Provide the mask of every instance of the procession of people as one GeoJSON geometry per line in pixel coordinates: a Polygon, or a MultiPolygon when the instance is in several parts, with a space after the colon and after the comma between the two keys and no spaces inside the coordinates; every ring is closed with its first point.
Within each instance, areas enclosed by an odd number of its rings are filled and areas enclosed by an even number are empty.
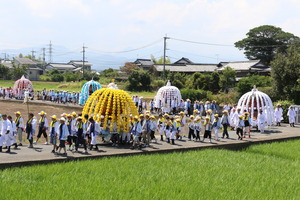
{"type": "MultiPolygon", "coordinates": [[[[189,98],[185,101],[181,101],[185,106],[180,110],[180,106],[168,113],[155,113],[155,111],[146,111],[137,116],[130,116],[130,120],[128,126],[131,128],[127,132],[123,130],[119,132],[115,130],[103,129],[104,123],[103,118],[97,123],[92,116],[78,114],[74,112],[69,114],[65,113],[57,115],[47,116],[46,112],[42,111],[38,113],[29,113],[26,122],[19,111],[15,112],[14,115],[0,114],[0,153],[5,149],[9,154],[12,147],[16,149],[24,144],[24,137],[28,142],[28,148],[32,148],[42,140],[45,145],[51,144],[53,147],[51,153],[60,153],[63,149],[63,154],[66,155],[67,151],[78,152],[81,145],[84,149],[84,154],[91,150],[98,150],[98,145],[100,141],[105,142],[112,142],[114,147],[125,144],[129,144],[131,149],[148,147],[151,142],[164,141],[172,145],[176,144],[176,140],[184,140],[204,142],[207,137],[210,143],[217,142],[224,139],[234,138],[241,140],[246,137],[251,138],[251,129],[254,120],[248,111],[241,112],[241,108],[227,104],[221,109],[217,106],[216,101],[206,101],[204,105],[202,101],[196,101],[191,104],[189,98]],[[190,111],[191,106],[194,110],[190,111]]],[[[260,133],[264,133],[267,119],[262,109],[255,118],[260,133]]],[[[277,105],[274,115],[277,126],[281,126],[281,122],[283,118],[283,113],[281,105],[277,105]]],[[[289,118],[289,123],[291,127],[295,127],[295,108],[291,106],[287,114],[289,118]]],[[[106,123],[110,124],[110,120],[106,123]]]]}

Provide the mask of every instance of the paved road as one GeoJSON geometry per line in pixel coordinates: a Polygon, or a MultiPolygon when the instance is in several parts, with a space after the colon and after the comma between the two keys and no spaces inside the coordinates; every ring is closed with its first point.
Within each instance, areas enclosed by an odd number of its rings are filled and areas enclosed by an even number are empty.
{"type": "MultiPolygon", "coordinates": [[[[111,144],[104,144],[99,141],[99,151],[89,151],[88,154],[71,152],[67,151],[67,156],[51,154],[52,145],[36,144],[32,150],[26,146],[19,147],[18,149],[12,149],[12,153],[0,153],[0,168],[5,168],[13,166],[20,166],[41,163],[46,163],[64,161],[79,159],[93,158],[98,157],[117,156],[152,153],[163,152],[169,152],[189,150],[195,149],[214,148],[237,149],[251,145],[251,144],[283,140],[288,139],[300,138],[300,126],[292,128],[285,124],[281,127],[272,127],[263,134],[256,132],[252,132],[252,138],[245,138],[241,141],[237,139],[234,131],[229,132],[231,139],[223,139],[217,142],[209,143],[208,138],[204,143],[202,142],[188,141],[186,137],[181,141],[177,140],[175,145],[160,141],[151,143],[150,147],[143,148],[140,150],[131,150],[128,145],[116,147],[112,147],[111,144]]],[[[79,150],[83,152],[83,148],[79,150]]]]}

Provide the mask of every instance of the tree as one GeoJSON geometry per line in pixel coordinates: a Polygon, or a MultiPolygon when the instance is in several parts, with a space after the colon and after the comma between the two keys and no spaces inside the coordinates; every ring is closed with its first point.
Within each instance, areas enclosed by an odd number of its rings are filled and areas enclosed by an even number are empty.
{"type": "Polygon", "coordinates": [[[176,88],[181,89],[185,87],[186,79],[187,76],[183,74],[176,72],[177,73],[171,72],[169,73],[168,74],[167,79],[170,80],[170,81],[172,85],[178,87],[176,88]]]}
{"type": "MultiPolygon", "coordinates": [[[[162,55],[161,57],[157,59],[152,55],[151,56],[151,60],[156,64],[164,64],[164,58],[162,55]]],[[[170,58],[166,57],[165,62],[165,64],[171,64],[170,58]]]]}
{"type": "Polygon", "coordinates": [[[234,87],[236,83],[236,71],[230,67],[229,66],[227,67],[226,68],[222,70],[222,75],[220,77],[220,85],[222,90],[226,93],[228,93],[230,88],[234,87]]]}
{"type": "Polygon", "coordinates": [[[151,90],[150,85],[151,83],[151,79],[150,74],[143,70],[135,70],[129,75],[128,79],[129,83],[128,87],[127,87],[129,91],[149,91],[151,90]]]}
{"type": "Polygon", "coordinates": [[[9,68],[5,66],[2,64],[0,64],[0,78],[5,79],[7,79],[9,75],[9,68]]]}
{"type": "Polygon", "coordinates": [[[131,74],[134,70],[138,70],[138,66],[135,64],[130,62],[126,62],[124,66],[120,68],[121,71],[127,73],[127,74],[131,74]]]}
{"type": "Polygon", "coordinates": [[[235,43],[235,47],[236,47],[240,50],[244,50],[244,53],[248,59],[252,60],[255,59],[260,59],[264,63],[268,65],[274,57],[276,52],[276,48],[280,52],[285,52],[288,47],[288,45],[297,43],[299,45],[299,37],[287,32],[284,32],[281,28],[269,25],[264,25],[252,29],[247,33],[247,37],[235,43]]]}
{"type": "Polygon", "coordinates": [[[278,98],[282,100],[288,100],[293,101],[298,104],[300,103],[300,66],[300,56],[297,48],[292,46],[288,48],[287,53],[278,53],[275,57],[271,64],[272,68],[271,69],[271,75],[273,79],[273,88],[278,98]]]}
{"type": "Polygon", "coordinates": [[[26,70],[29,68],[25,65],[17,65],[13,64],[13,68],[11,72],[12,78],[14,79],[18,79],[22,77],[23,75],[27,75],[26,70]]]}
{"type": "Polygon", "coordinates": [[[220,85],[220,76],[218,72],[213,72],[211,75],[211,81],[209,85],[210,85],[210,92],[211,90],[214,94],[215,93],[219,92],[221,88],[220,85]]]}

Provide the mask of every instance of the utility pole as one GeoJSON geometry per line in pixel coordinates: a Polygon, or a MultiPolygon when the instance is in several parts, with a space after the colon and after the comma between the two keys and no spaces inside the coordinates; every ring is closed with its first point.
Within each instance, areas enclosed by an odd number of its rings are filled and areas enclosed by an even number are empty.
{"type": "Polygon", "coordinates": [[[166,49],[167,51],[166,46],[166,40],[170,38],[166,36],[164,38],[164,49],[163,64],[163,79],[166,80],[165,63],[166,65],[166,49]]]}
{"type": "Polygon", "coordinates": [[[7,58],[7,54],[5,53],[1,53],[4,54],[4,62],[5,62],[7,58]]]}
{"type": "Polygon", "coordinates": [[[53,50],[51,40],[48,46],[49,46],[49,61],[47,62],[52,63],[52,56],[53,50]]]}
{"type": "Polygon", "coordinates": [[[37,52],[33,50],[31,52],[32,59],[36,58],[35,57],[35,55],[33,55],[37,52]]]}
{"type": "Polygon", "coordinates": [[[45,66],[46,62],[45,64],[45,59],[46,53],[45,55],[46,48],[42,48],[43,55],[42,53],[43,57],[43,62],[42,64],[43,66],[42,65],[43,73],[45,72],[45,66]]]}
{"type": "Polygon", "coordinates": [[[82,49],[83,57],[82,62],[83,62],[82,66],[83,80],[85,76],[84,75],[85,61],[85,49],[88,48],[84,46],[84,43],[82,48],[83,50],[82,49]]]}

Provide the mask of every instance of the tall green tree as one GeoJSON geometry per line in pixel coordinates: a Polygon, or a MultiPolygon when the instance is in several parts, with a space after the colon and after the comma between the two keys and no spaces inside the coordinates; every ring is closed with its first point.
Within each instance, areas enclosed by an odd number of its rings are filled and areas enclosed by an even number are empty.
{"type": "Polygon", "coordinates": [[[220,77],[220,85],[222,90],[226,93],[228,93],[230,88],[234,87],[236,83],[236,71],[230,67],[226,67],[226,68],[222,70],[222,75],[220,77]]]}
{"type": "Polygon", "coordinates": [[[271,63],[272,68],[271,69],[271,75],[273,79],[273,88],[278,98],[282,100],[289,100],[293,101],[298,104],[300,104],[300,55],[296,47],[293,46],[288,48],[287,53],[278,53],[275,58],[271,63]]]}
{"type": "Polygon", "coordinates": [[[5,66],[2,64],[0,64],[0,78],[5,79],[7,79],[9,76],[9,68],[5,66]]]}
{"type": "Polygon", "coordinates": [[[151,83],[151,76],[146,71],[142,70],[135,70],[129,75],[128,79],[129,83],[127,87],[128,90],[131,91],[150,91],[151,89],[150,85],[151,83]]]}
{"type": "Polygon", "coordinates": [[[187,75],[177,72],[175,73],[176,72],[172,72],[168,73],[167,79],[170,80],[170,81],[172,85],[177,87],[177,88],[181,89],[185,87],[186,79],[187,79],[187,75]]]}
{"type": "Polygon", "coordinates": [[[299,44],[299,38],[291,33],[284,32],[281,28],[269,25],[264,25],[252,29],[247,33],[247,37],[235,43],[235,47],[241,50],[244,50],[244,53],[248,59],[252,60],[255,59],[259,59],[266,64],[270,64],[276,53],[276,48],[280,52],[285,52],[290,44],[299,44]]]}

